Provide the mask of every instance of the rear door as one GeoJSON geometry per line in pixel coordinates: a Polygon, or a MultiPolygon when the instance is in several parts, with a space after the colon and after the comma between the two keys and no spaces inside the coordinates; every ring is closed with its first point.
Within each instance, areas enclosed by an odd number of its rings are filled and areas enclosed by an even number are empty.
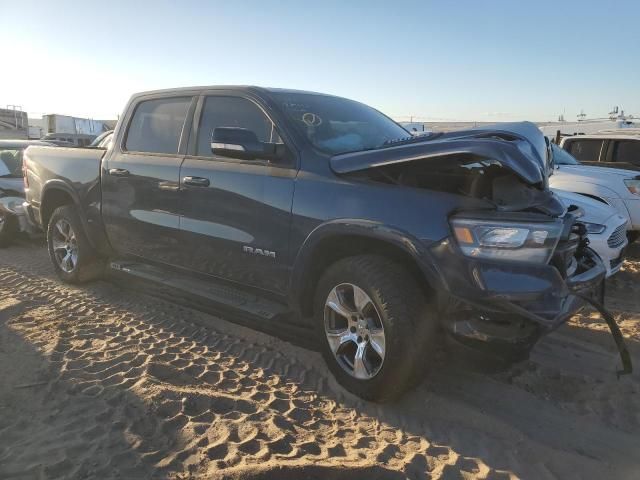
{"type": "Polygon", "coordinates": [[[624,140],[616,139],[610,141],[612,145],[612,160],[617,164],[626,163],[638,167],[640,166],[640,140],[624,140]]]}
{"type": "Polygon", "coordinates": [[[601,139],[588,139],[573,138],[565,140],[564,149],[568,151],[573,156],[582,163],[594,162],[598,162],[601,160],[601,156],[604,141],[601,139]]]}
{"type": "Polygon", "coordinates": [[[113,248],[120,254],[129,254],[168,264],[175,264],[179,247],[179,210],[180,200],[179,183],[180,165],[184,157],[190,124],[187,120],[195,107],[195,96],[182,95],[141,99],[125,121],[127,130],[120,144],[114,145],[105,162],[102,174],[102,214],[108,238],[113,248]]]}
{"type": "Polygon", "coordinates": [[[183,163],[180,174],[182,201],[183,206],[180,221],[185,246],[181,263],[186,268],[223,279],[279,293],[285,292],[288,275],[288,243],[296,164],[290,149],[286,160],[274,164],[264,159],[242,160],[212,154],[211,143],[213,129],[219,127],[241,127],[255,132],[259,141],[282,143],[275,126],[263,107],[256,100],[233,92],[228,94],[214,93],[202,97],[195,114],[194,134],[190,143],[190,151],[183,163]]]}

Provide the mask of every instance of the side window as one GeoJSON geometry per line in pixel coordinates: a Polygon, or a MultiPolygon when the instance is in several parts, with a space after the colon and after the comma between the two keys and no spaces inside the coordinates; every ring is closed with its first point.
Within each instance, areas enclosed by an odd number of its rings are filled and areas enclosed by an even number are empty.
{"type": "Polygon", "coordinates": [[[589,139],[583,139],[577,140],[578,139],[570,141],[568,152],[580,161],[599,161],[600,151],[602,146],[603,140],[589,139]]]}
{"type": "Polygon", "coordinates": [[[206,98],[202,112],[198,135],[196,155],[201,156],[213,156],[211,149],[211,140],[214,129],[220,127],[232,127],[243,128],[253,131],[256,135],[259,141],[264,142],[282,143],[272,123],[259,107],[251,101],[240,97],[211,96],[206,98]]]}
{"type": "Polygon", "coordinates": [[[615,162],[623,162],[635,164],[640,166],[640,140],[623,140],[621,141],[616,141],[616,144],[613,158],[615,162]]]}
{"type": "Polygon", "coordinates": [[[175,97],[144,101],[138,104],[128,129],[125,147],[127,151],[173,154],[177,153],[180,138],[189,105],[192,97],[175,97]]]}

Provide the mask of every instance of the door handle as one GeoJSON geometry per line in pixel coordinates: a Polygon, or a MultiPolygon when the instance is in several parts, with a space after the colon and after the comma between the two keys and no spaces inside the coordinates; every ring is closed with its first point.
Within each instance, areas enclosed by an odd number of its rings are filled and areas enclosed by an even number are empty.
{"type": "Polygon", "coordinates": [[[187,176],[183,178],[183,183],[186,185],[198,187],[206,187],[210,186],[210,181],[208,178],[198,177],[187,176]]]}
{"type": "Polygon", "coordinates": [[[126,169],[114,168],[112,168],[108,170],[108,173],[113,176],[118,176],[122,177],[127,176],[131,173],[126,169]]]}

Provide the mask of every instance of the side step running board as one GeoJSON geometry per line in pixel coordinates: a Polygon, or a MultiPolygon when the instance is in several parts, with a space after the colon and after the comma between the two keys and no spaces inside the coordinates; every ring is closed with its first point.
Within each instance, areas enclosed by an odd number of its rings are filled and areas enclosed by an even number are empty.
{"type": "Polygon", "coordinates": [[[288,320],[290,312],[285,305],[238,289],[217,283],[202,282],[188,277],[174,274],[147,264],[121,261],[123,262],[112,262],[110,266],[112,271],[146,281],[153,282],[172,297],[182,297],[199,298],[206,301],[207,306],[216,311],[249,317],[255,320],[260,320],[269,322],[279,320],[288,320]]]}

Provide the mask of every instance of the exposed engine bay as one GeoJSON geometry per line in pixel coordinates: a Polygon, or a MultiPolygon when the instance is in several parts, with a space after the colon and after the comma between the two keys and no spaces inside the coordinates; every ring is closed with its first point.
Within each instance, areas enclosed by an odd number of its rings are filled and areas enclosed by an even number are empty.
{"type": "Polygon", "coordinates": [[[490,201],[498,211],[533,211],[554,215],[561,214],[563,207],[554,201],[552,192],[525,182],[508,168],[504,168],[499,161],[468,154],[442,156],[438,158],[431,158],[427,161],[415,161],[392,164],[369,169],[357,173],[368,179],[390,184],[445,192],[490,201]]]}

